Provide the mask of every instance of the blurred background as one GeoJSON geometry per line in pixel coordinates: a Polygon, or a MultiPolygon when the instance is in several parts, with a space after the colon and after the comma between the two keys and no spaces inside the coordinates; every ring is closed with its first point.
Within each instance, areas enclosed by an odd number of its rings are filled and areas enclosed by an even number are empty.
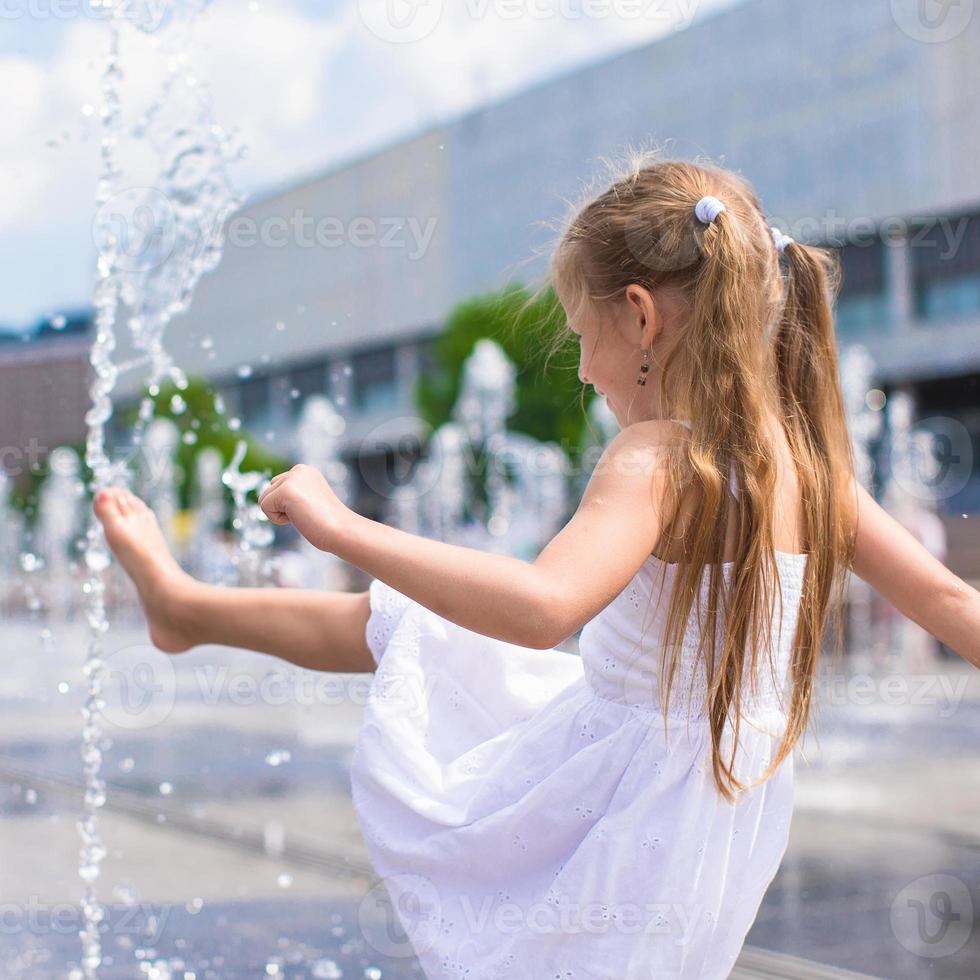
{"type": "MultiPolygon", "coordinates": [[[[957,575],[980,585],[980,25],[973,0],[737,0],[315,3],[298,0],[11,0],[0,12],[0,85],[4,121],[0,155],[0,649],[0,977],[422,977],[369,861],[350,801],[348,767],[370,676],[314,674],[248,651],[209,647],[170,659],[150,645],[136,595],[89,524],[91,485],[125,480],[152,505],[183,565],[211,583],[363,590],[367,576],[262,520],[255,497],[262,480],[300,461],[318,466],[352,508],[412,532],[531,559],[569,517],[602,447],[618,428],[604,402],[577,382],[575,351],[542,356],[562,317],[550,293],[531,299],[562,217],[630,146],[720,163],[748,177],[773,224],[798,240],[839,249],[844,277],[836,307],[842,378],[859,476],[880,501],[957,575]]],[[[855,580],[844,611],[842,655],[826,659],[811,729],[796,754],[797,796],[791,843],[733,977],[976,977],[980,972],[980,690],[975,671],[855,580]]]]}

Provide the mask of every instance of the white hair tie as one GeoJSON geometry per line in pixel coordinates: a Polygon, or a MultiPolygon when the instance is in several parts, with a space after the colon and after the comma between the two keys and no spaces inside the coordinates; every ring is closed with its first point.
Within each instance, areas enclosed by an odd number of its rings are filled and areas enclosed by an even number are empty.
{"type": "Polygon", "coordinates": [[[771,231],[774,243],[779,253],[783,253],[788,245],[794,243],[795,240],[791,237],[782,233],[778,227],[772,226],[771,231]]]}
{"type": "Polygon", "coordinates": [[[725,205],[718,198],[711,196],[704,196],[697,203],[695,207],[695,212],[697,217],[703,224],[711,224],[719,214],[727,210],[725,205]]]}

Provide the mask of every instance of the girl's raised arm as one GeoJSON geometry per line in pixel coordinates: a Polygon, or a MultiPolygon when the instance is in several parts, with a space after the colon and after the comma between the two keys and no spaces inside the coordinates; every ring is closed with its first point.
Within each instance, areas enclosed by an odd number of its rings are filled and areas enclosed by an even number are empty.
{"type": "Polygon", "coordinates": [[[980,667],[980,593],[951,572],[878,504],[865,489],[854,484],[857,501],[855,551],[852,566],[853,572],[872,586],[902,613],[975,666],[980,667]]]}
{"type": "Polygon", "coordinates": [[[661,440],[679,427],[674,423],[647,421],[623,429],[605,448],[575,514],[532,562],[432,540],[351,513],[341,540],[335,541],[330,550],[446,619],[475,632],[533,648],[552,648],[576,631],[622,591],[656,546],[663,516],[658,497],[662,495],[661,440]]]}

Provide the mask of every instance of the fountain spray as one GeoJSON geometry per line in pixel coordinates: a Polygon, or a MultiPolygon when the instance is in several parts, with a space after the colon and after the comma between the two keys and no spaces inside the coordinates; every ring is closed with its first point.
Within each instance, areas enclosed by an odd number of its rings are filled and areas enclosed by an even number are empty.
{"type": "MultiPolygon", "coordinates": [[[[222,255],[224,221],[241,203],[227,178],[226,165],[237,154],[228,135],[214,123],[207,92],[190,70],[185,57],[194,24],[211,0],[172,0],[164,5],[144,5],[104,0],[113,15],[107,19],[109,49],[102,76],[101,163],[94,230],[99,253],[94,294],[95,334],[89,357],[92,370],[85,456],[93,496],[107,486],[130,483],[128,459],[112,459],[107,451],[106,426],[113,414],[113,395],[120,371],[148,364],[147,395],[143,398],[129,456],[140,449],[143,433],[153,416],[154,397],[165,379],[184,389],[188,382],[166,353],[162,340],[166,324],[189,307],[199,276],[216,267],[222,255]],[[143,37],[167,66],[159,93],[133,127],[124,126],[122,44],[143,37]],[[139,186],[124,184],[123,151],[136,140],[146,140],[153,150],[155,172],[139,186]],[[140,357],[123,366],[114,363],[118,322],[123,316],[140,357]]],[[[82,843],[78,873],[84,883],[81,968],[87,980],[94,980],[102,959],[100,929],[106,911],[98,898],[97,885],[106,849],[98,829],[98,810],[106,801],[106,784],[101,775],[104,741],[102,729],[103,687],[106,674],[105,637],[109,629],[105,600],[105,574],[110,562],[101,524],[92,513],[89,517],[84,554],[88,574],[83,586],[89,635],[84,671],[88,691],[83,707],[82,754],[85,788],[82,812],[78,825],[82,843]]]]}

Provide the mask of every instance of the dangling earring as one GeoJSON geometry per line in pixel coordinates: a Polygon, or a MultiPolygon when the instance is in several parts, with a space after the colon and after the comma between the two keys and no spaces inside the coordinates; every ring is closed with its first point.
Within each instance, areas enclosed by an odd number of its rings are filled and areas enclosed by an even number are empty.
{"type": "Polygon", "coordinates": [[[640,369],[640,375],[636,383],[641,386],[645,386],[647,379],[647,374],[650,370],[649,361],[649,349],[643,349],[643,360],[640,369]]]}

